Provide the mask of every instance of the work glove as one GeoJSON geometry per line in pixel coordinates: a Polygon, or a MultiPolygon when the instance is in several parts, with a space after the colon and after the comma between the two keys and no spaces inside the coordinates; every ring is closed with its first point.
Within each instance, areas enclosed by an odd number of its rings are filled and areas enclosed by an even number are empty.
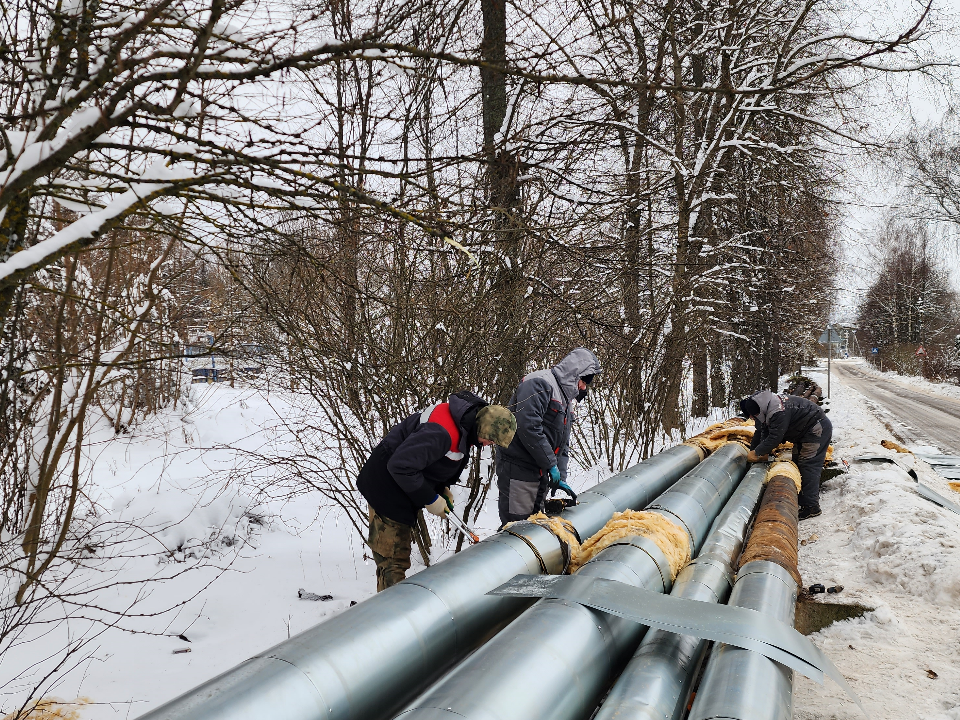
{"type": "Polygon", "coordinates": [[[575,501],[577,496],[570,486],[566,482],[562,481],[559,481],[553,491],[559,490],[567,494],[571,498],[575,501]]]}
{"type": "Polygon", "coordinates": [[[560,472],[557,466],[552,466],[548,472],[548,487],[552,489],[557,489],[562,481],[560,472]]]}
{"type": "Polygon", "coordinates": [[[437,495],[431,503],[427,505],[425,509],[432,514],[440,517],[444,517],[447,511],[447,501],[445,496],[437,495]]]}
{"type": "Polygon", "coordinates": [[[445,487],[442,492],[442,494],[445,498],[447,507],[450,512],[453,512],[454,508],[454,498],[451,490],[447,487],[445,487]]]}

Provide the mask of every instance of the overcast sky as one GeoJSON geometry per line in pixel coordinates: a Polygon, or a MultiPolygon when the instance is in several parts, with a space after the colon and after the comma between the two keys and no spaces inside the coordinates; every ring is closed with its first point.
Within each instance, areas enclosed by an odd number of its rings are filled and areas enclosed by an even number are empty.
{"type": "MultiPolygon", "coordinates": [[[[875,247],[871,242],[879,225],[888,214],[904,214],[908,212],[896,174],[873,159],[869,153],[848,147],[840,161],[842,192],[840,196],[842,211],[840,230],[844,260],[838,283],[840,289],[835,321],[852,321],[859,296],[869,286],[875,271],[875,247]]],[[[869,125],[860,136],[883,142],[904,135],[915,123],[922,125],[936,123],[943,114],[955,92],[960,102],[960,68],[939,68],[932,73],[934,78],[924,74],[897,75],[872,82],[859,107],[859,114],[869,125]]],[[[960,0],[935,0],[931,24],[938,29],[930,37],[924,53],[943,62],[960,62],[960,0]]],[[[854,0],[867,10],[851,11],[850,26],[861,32],[889,31],[892,27],[904,27],[906,17],[916,17],[922,6],[913,0],[866,2],[854,0]]],[[[955,284],[960,290],[960,228],[937,228],[944,237],[943,252],[953,274],[955,284]]]]}

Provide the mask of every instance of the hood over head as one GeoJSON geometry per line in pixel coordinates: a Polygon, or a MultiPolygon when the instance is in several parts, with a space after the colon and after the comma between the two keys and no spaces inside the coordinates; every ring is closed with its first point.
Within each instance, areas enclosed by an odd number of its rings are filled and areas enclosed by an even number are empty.
{"type": "Polygon", "coordinates": [[[584,376],[601,374],[600,364],[595,354],[591,351],[584,348],[578,348],[572,351],[557,364],[552,369],[565,394],[570,398],[575,398],[578,393],[578,380],[584,376]]]}

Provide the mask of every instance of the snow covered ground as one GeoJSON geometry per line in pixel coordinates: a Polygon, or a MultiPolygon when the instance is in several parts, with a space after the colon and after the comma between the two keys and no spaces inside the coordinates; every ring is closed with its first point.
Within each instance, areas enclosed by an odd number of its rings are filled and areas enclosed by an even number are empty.
{"type": "MultiPolygon", "coordinates": [[[[130,434],[116,438],[108,427],[96,428],[90,448],[94,484],[104,526],[117,528],[129,520],[151,531],[134,557],[95,566],[77,581],[113,572],[118,580],[131,581],[165,576],[144,586],[120,586],[99,598],[112,607],[128,604],[140,593],[134,613],[161,613],[155,617],[127,618],[120,627],[101,632],[79,656],[83,661],[46,695],[66,700],[81,699],[80,718],[131,718],[229,668],[250,655],[295,634],[373,593],[373,564],[363,558],[363,547],[330,507],[324,508],[316,494],[306,494],[289,502],[255,505],[227,481],[242,459],[235,448],[284,450],[285,439],[279,420],[293,421],[307,410],[279,393],[265,394],[252,390],[235,390],[223,385],[194,385],[188,407],[152,418],[130,434]],[[299,600],[298,588],[334,597],[325,603],[299,600]],[[157,550],[170,555],[159,562],[157,550]]],[[[67,630],[75,637],[98,629],[79,620],[0,657],[0,702],[4,711],[12,710],[29,677],[11,683],[9,679],[62,644],[67,630]]]]}
{"type": "MultiPolygon", "coordinates": [[[[151,538],[169,557],[159,564],[156,555],[132,557],[109,568],[123,578],[160,577],[137,607],[143,612],[177,608],[154,617],[133,618],[98,635],[77,666],[47,695],[78,703],[78,718],[96,720],[131,719],[247,658],[373,594],[374,568],[352,528],[315,492],[282,501],[254,501],[226,481],[244,462],[236,449],[283,451],[288,440],[281,422],[309,415],[311,408],[293,396],[216,386],[196,386],[189,406],[148,421],[132,434],[115,440],[107,427],[97,430],[91,449],[92,470],[104,522],[118,523],[133,519],[151,526],[151,538]],[[298,598],[300,588],[333,600],[309,601],[298,598]],[[170,571],[196,567],[183,575],[170,571]]],[[[887,433],[856,392],[834,381],[832,407],[837,455],[851,461],[851,471],[825,485],[822,500],[824,516],[801,524],[801,571],[805,584],[844,585],[837,602],[858,602],[876,609],[862,618],[838,623],[813,636],[851,682],[874,719],[960,720],[960,518],[918,496],[912,479],[894,464],[856,464],[852,459],[864,453],[891,455],[878,444],[887,433]]],[[[836,685],[821,686],[797,677],[794,717],[804,720],[861,717],[856,707],[836,685]]],[[[63,636],[52,633],[0,658],[0,702],[5,711],[13,708],[22,683],[7,684],[10,678],[62,641],[63,636]]],[[[475,527],[482,536],[493,532],[497,525],[494,489],[475,527]]],[[[601,468],[576,472],[571,483],[579,491],[607,477],[601,468]]],[[[115,604],[131,601],[136,587],[120,587],[106,599],[115,604]]],[[[923,466],[924,479],[942,493],[952,492],[923,466]]],[[[450,540],[442,537],[434,561],[451,552],[450,540]]],[[[85,626],[76,621],[70,632],[82,632],[85,626]]],[[[415,551],[413,573],[422,567],[415,551]]]]}
{"type": "MultiPolygon", "coordinates": [[[[854,459],[862,454],[896,456],[878,443],[890,435],[856,391],[834,381],[830,417],[834,425],[835,456],[850,461],[850,472],[825,483],[821,497],[822,516],[801,523],[800,572],[805,584],[844,585],[842,593],[825,601],[857,603],[876,609],[863,617],[836,623],[811,636],[848,679],[874,720],[960,720],[960,517],[922,498],[916,491],[917,484],[903,469],[888,463],[857,463],[854,459]]],[[[799,720],[835,720],[864,717],[842,690],[828,680],[825,687],[797,675],[795,686],[795,717],[799,720]]],[[[915,461],[921,480],[957,502],[960,498],[925,463],[915,461]]]]}

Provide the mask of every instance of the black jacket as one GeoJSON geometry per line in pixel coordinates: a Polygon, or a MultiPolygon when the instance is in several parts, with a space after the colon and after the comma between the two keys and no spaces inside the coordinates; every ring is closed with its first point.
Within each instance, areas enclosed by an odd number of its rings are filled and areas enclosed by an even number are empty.
{"type": "Polygon", "coordinates": [[[478,444],[476,433],[476,412],[487,403],[473,393],[463,391],[451,396],[448,401],[451,415],[460,432],[460,441],[456,452],[451,452],[452,437],[442,425],[425,420],[433,406],[422,413],[414,413],[392,428],[387,435],[374,449],[358,475],[357,487],[369,504],[379,515],[410,526],[415,524],[418,510],[431,503],[444,488],[456,482],[469,461],[470,447],[478,444]]]}
{"type": "Polygon", "coordinates": [[[795,444],[801,441],[810,429],[825,416],[822,409],[815,403],[803,398],[791,395],[777,395],[769,391],[764,391],[753,396],[760,407],[760,412],[756,419],[757,428],[751,442],[751,447],[759,456],[766,455],[783,442],[791,442],[795,444]]]}

